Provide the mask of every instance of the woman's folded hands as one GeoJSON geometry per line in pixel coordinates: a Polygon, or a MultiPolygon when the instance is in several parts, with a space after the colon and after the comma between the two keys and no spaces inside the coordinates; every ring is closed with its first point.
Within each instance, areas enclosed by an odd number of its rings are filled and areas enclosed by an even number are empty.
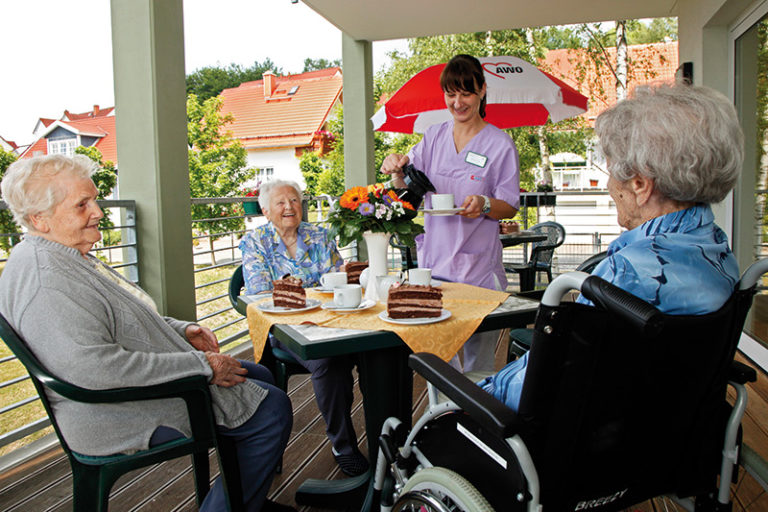
{"type": "Polygon", "coordinates": [[[231,387],[243,382],[245,382],[246,378],[247,370],[243,368],[238,360],[228,355],[212,352],[204,352],[208,362],[213,371],[213,376],[210,382],[213,384],[224,387],[231,387]]]}

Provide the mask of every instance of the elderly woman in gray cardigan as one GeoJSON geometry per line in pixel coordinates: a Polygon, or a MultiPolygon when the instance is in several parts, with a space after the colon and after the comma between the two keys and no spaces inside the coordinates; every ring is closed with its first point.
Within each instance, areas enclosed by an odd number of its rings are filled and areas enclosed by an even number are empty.
{"type": "MultiPolygon", "coordinates": [[[[97,226],[103,214],[96,202],[97,190],[90,177],[95,167],[91,160],[83,156],[54,155],[17,161],[9,167],[2,182],[2,195],[17,221],[29,231],[22,242],[14,247],[0,279],[0,311],[27,342],[31,350],[53,374],[76,385],[92,389],[149,385],[193,375],[204,375],[209,378],[219,432],[236,440],[247,510],[293,510],[266,500],[266,495],[290,433],[292,418],[290,399],[273,385],[272,376],[264,367],[239,361],[219,352],[216,336],[204,326],[160,316],[151,297],[88,253],[101,236],[97,226]]],[[[137,403],[83,404],[49,393],[62,433],[75,452],[96,456],[140,450],[191,433],[183,401],[171,399],[137,403]]],[[[217,480],[200,510],[216,511],[226,509],[222,484],[217,480]]]]}

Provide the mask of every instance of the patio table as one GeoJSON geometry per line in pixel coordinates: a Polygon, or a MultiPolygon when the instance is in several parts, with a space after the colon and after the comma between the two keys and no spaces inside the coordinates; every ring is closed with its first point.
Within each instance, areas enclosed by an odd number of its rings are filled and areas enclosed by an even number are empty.
{"type": "Polygon", "coordinates": [[[499,236],[503,247],[511,247],[519,244],[543,241],[547,239],[546,235],[529,231],[523,230],[517,233],[501,234],[499,236]]]}
{"type": "MultiPolygon", "coordinates": [[[[255,345],[255,360],[260,357],[259,344],[264,333],[264,323],[269,324],[268,331],[289,348],[303,358],[308,359],[355,353],[358,362],[359,382],[362,393],[371,470],[368,474],[341,480],[306,480],[298,490],[296,496],[297,503],[323,507],[347,506],[353,503],[360,504],[360,510],[371,510],[372,484],[378,449],[377,439],[384,421],[391,416],[398,417],[407,427],[411,425],[412,390],[413,382],[412,373],[407,364],[407,359],[412,350],[402,338],[413,339],[408,333],[400,335],[395,331],[399,326],[385,323],[376,318],[384,306],[379,304],[367,311],[346,315],[366,320],[363,324],[373,328],[340,329],[334,321],[326,322],[334,327],[300,323],[312,315],[306,313],[291,315],[269,315],[259,310],[255,304],[264,298],[241,296],[238,300],[239,309],[247,310],[250,331],[255,345]]],[[[533,322],[538,305],[535,301],[458,283],[444,283],[444,306],[452,312],[452,317],[462,316],[461,307],[449,297],[475,290],[499,294],[500,299],[475,321],[470,333],[524,326],[533,322]]],[[[439,323],[408,327],[424,338],[438,328],[439,323]]],[[[460,347],[463,341],[453,348],[438,355],[448,360],[460,347]]],[[[315,296],[310,289],[308,296],[315,296]]]]}

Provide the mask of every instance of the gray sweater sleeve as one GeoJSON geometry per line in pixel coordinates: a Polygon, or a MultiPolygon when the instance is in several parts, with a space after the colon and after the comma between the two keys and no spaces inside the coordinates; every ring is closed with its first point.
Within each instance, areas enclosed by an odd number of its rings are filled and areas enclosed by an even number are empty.
{"type": "Polygon", "coordinates": [[[103,304],[81,297],[76,301],[57,290],[47,289],[45,293],[37,293],[27,306],[22,317],[21,329],[43,364],[57,368],[60,377],[76,385],[91,389],[104,389],[116,386],[145,386],[164,382],[191,375],[204,375],[210,379],[212,372],[203,353],[195,350],[190,346],[189,351],[179,351],[169,347],[158,350],[158,343],[139,334],[142,330],[133,331],[130,323],[122,321],[121,317],[131,317],[117,307],[113,311],[103,304]],[[67,365],[61,365],[60,361],[67,361],[67,365]],[[76,322],[67,320],[77,318],[76,322]]]}

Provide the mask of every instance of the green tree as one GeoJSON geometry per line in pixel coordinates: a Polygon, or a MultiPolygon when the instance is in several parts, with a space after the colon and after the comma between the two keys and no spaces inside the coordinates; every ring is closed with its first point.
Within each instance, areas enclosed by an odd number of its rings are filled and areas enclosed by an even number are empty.
{"type": "Polygon", "coordinates": [[[299,167],[306,184],[305,194],[311,196],[315,196],[319,194],[318,187],[318,180],[325,168],[321,157],[318,152],[308,152],[303,153],[300,158],[299,167]]]}
{"type": "Polygon", "coordinates": [[[264,72],[272,70],[276,74],[282,74],[282,70],[276,66],[268,57],[262,64],[256,60],[252,66],[245,68],[238,64],[232,63],[225,67],[209,66],[198,69],[186,76],[186,90],[188,95],[193,94],[197,96],[199,102],[203,102],[208,99],[219,95],[223,89],[237,87],[242,83],[261,79],[264,72]]]}
{"type": "Polygon", "coordinates": [[[654,18],[648,22],[644,22],[637,20],[627,20],[627,43],[631,45],[655,43],[669,41],[678,41],[678,32],[677,19],[672,17],[666,17],[662,18],[654,18]]]}
{"type": "MultiPolygon", "coordinates": [[[[221,115],[222,101],[220,97],[213,97],[201,102],[195,95],[189,95],[187,101],[190,193],[192,198],[239,196],[242,184],[254,176],[254,170],[246,167],[246,149],[224,128],[233,121],[233,115],[221,115]]],[[[212,257],[215,265],[214,241],[222,236],[216,234],[245,229],[243,219],[237,216],[242,215],[242,205],[224,204],[192,205],[192,219],[198,221],[205,219],[219,219],[214,221],[198,224],[198,231],[207,232],[212,257]]]]}
{"type": "MultiPolygon", "coordinates": [[[[0,229],[3,233],[0,236],[0,248],[7,251],[14,245],[20,241],[20,236],[5,236],[7,235],[20,233],[21,229],[15,221],[9,209],[2,209],[0,212],[0,229]]],[[[0,148],[0,181],[8,167],[17,159],[15,155],[0,148]]]]}
{"type": "Polygon", "coordinates": [[[306,58],[304,61],[304,67],[302,72],[308,72],[312,71],[325,69],[333,67],[341,67],[341,61],[337,59],[330,61],[326,59],[322,58],[316,59],[306,58]]]}

